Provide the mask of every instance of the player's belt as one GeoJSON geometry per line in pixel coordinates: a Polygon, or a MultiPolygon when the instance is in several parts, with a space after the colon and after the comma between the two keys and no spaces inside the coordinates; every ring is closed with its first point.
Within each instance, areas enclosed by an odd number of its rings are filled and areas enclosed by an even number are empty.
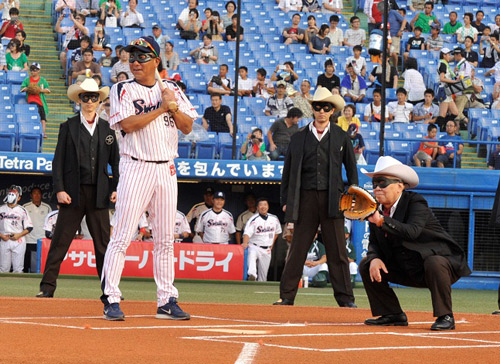
{"type": "Polygon", "coordinates": [[[131,157],[132,160],[137,161],[149,163],[162,164],[170,162],[168,160],[166,161],[155,161],[141,160],[134,157],[131,157]]]}
{"type": "Polygon", "coordinates": [[[253,245],[263,249],[267,249],[271,247],[272,246],[261,246],[257,244],[253,243],[250,243],[253,245]]]}

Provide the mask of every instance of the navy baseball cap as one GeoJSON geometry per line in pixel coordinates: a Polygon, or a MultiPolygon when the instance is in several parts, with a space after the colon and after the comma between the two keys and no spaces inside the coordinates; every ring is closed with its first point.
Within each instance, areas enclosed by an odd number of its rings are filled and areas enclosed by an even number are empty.
{"type": "Polygon", "coordinates": [[[225,200],[225,196],[224,192],[220,191],[219,191],[215,193],[214,198],[221,198],[225,200]]]}
{"type": "Polygon", "coordinates": [[[209,187],[205,190],[204,194],[209,194],[213,195],[214,193],[214,192],[213,188],[209,187]]]}
{"type": "Polygon", "coordinates": [[[141,37],[133,41],[127,46],[124,49],[125,51],[130,52],[133,50],[138,50],[145,53],[149,53],[153,52],[158,58],[160,53],[160,48],[158,44],[152,36],[144,36],[146,37],[141,37]]]}

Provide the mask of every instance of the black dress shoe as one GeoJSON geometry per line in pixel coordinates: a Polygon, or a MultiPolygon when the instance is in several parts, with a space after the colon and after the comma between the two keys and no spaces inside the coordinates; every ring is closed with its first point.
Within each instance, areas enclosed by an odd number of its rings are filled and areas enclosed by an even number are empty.
{"type": "Polygon", "coordinates": [[[353,302],[345,302],[343,303],[339,303],[339,307],[353,308],[357,308],[357,305],[353,302]]]}
{"type": "Polygon", "coordinates": [[[363,322],[367,325],[382,326],[408,326],[408,322],[406,314],[403,311],[403,313],[391,315],[384,315],[378,318],[374,319],[368,319],[363,322]]]}
{"type": "Polygon", "coordinates": [[[431,330],[438,331],[450,330],[454,330],[455,329],[455,325],[454,316],[448,314],[438,317],[435,322],[431,327],[431,330]]]}
{"type": "Polygon", "coordinates": [[[45,291],[41,291],[34,297],[41,298],[51,298],[53,297],[53,293],[50,293],[45,291]]]}
{"type": "Polygon", "coordinates": [[[279,300],[273,303],[273,305],[288,305],[293,306],[295,302],[289,299],[282,299],[280,298],[279,300]]]}
{"type": "Polygon", "coordinates": [[[500,315],[500,309],[498,310],[496,310],[491,313],[494,315],[500,315]]]}

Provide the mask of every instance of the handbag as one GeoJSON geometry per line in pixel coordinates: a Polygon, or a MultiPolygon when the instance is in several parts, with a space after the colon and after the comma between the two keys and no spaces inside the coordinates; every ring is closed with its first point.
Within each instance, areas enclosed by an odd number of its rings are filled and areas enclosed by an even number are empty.
{"type": "Polygon", "coordinates": [[[198,34],[195,32],[191,30],[181,30],[180,33],[181,38],[187,40],[193,40],[197,38],[198,34]]]}
{"type": "Polygon", "coordinates": [[[472,81],[470,77],[463,77],[465,78],[461,79],[456,83],[447,83],[445,88],[445,92],[447,96],[452,96],[450,95],[456,94],[460,92],[466,92],[467,94],[468,89],[472,89],[472,81]]]}

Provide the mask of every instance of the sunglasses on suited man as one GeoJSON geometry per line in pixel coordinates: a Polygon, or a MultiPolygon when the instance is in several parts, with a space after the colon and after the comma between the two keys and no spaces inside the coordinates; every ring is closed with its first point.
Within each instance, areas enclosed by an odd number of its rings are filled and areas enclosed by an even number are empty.
{"type": "Polygon", "coordinates": [[[331,103],[327,102],[313,102],[312,105],[313,110],[319,112],[323,109],[325,112],[329,112],[333,109],[333,105],[331,103]]]}
{"type": "Polygon", "coordinates": [[[380,187],[381,189],[385,189],[387,187],[392,184],[399,183],[403,183],[403,181],[399,179],[394,179],[383,177],[375,177],[372,179],[373,189],[380,187]]]}
{"type": "Polygon", "coordinates": [[[97,93],[82,93],[80,94],[79,95],[79,99],[84,103],[88,103],[89,100],[93,103],[97,102],[99,99],[99,94],[97,93]]]}

